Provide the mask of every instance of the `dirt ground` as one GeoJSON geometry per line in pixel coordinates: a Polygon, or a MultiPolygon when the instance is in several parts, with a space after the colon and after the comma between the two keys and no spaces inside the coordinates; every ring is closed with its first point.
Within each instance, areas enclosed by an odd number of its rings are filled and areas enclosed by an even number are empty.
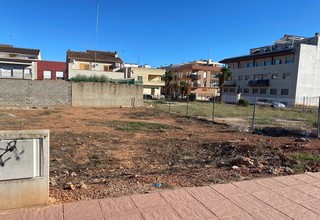
{"type": "Polygon", "coordinates": [[[318,139],[287,135],[278,137],[274,137],[237,130],[234,126],[213,123],[209,121],[185,117],[158,111],[150,108],[39,108],[1,108],[0,113],[0,130],[50,129],[50,195],[52,203],[63,203],[81,200],[120,196],[138,193],[147,193],[151,191],[172,188],[213,184],[267,176],[286,175],[306,171],[320,171],[320,162],[319,157],[320,147],[318,139]]]}

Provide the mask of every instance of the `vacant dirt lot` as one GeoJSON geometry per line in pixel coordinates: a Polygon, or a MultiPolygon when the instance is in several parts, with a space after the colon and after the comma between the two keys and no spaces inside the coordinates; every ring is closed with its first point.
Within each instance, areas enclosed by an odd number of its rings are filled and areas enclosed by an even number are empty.
{"type": "Polygon", "coordinates": [[[306,171],[320,171],[319,146],[319,140],[291,136],[281,137],[273,137],[253,134],[246,132],[240,132],[233,126],[212,123],[207,121],[177,116],[145,108],[94,108],[12,109],[0,109],[0,130],[45,129],[50,129],[51,140],[50,165],[50,195],[55,202],[61,203],[82,200],[125,195],[137,193],[145,193],[154,190],[178,187],[196,186],[240,180],[256,177],[279,175],[284,175],[306,171]]]}

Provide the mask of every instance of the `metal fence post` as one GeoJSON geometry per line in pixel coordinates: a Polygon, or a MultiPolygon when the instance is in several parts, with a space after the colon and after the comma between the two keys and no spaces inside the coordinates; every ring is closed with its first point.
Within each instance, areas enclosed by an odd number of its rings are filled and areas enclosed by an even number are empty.
{"type": "Polygon", "coordinates": [[[318,120],[317,133],[319,139],[320,136],[320,96],[319,98],[318,113],[318,120]]]}
{"type": "Polygon", "coordinates": [[[257,98],[256,96],[255,100],[253,114],[252,122],[252,126],[251,129],[254,130],[255,124],[255,120],[256,108],[257,102],[257,98]]]}
{"type": "Polygon", "coordinates": [[[172,97],[170,95],[169,106],[169,114],[171,111],[171,103],[172,97]]]}
{"type": "Polygon", "coordinates": [[[187,107],[186,114],[188,117],[189,113],[189,96],[187,96],[187,107]]]}
{"type": "Polygon", "coordinates": [[[212,100],[213,104],[212,109],[212,120],[214,123],[215,119],[215,98],[216,97],[212,96],[212,100]]]}

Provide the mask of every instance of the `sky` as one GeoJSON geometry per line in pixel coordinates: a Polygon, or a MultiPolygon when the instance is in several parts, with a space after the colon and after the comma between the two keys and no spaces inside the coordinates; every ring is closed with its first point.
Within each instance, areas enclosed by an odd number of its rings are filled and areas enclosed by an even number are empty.
{"type": "Polygon", "coordinates": [[[147,64],[154,67],[187,62],[202,59],[211,59],[216,62],[225,58],[244,55],[248,54],[250,48],[269,45],[286,34],[310,37],[320,30],[320,0],[195,0],[38,0],[0,0],[0,44],[10,44],[16,47],[40,49],[43,60],[66,61],[66,50],[82,51],[90,50],[117,51],[121,59],[126,63],[147,64]]]}

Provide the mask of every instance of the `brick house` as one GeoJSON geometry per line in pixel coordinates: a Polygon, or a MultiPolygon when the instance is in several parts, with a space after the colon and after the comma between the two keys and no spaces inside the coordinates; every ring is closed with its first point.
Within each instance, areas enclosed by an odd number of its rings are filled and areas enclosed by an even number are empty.
{"type": "Polygon", "coordinates": [[[47,80],[45,79],[54,80],[59,80],[59,79],[63,80],[67,80],[66,66],[67,68],[66,62],[50,61],[38,61],[37,66],[37,79],[40,80],[47,80]]]}

